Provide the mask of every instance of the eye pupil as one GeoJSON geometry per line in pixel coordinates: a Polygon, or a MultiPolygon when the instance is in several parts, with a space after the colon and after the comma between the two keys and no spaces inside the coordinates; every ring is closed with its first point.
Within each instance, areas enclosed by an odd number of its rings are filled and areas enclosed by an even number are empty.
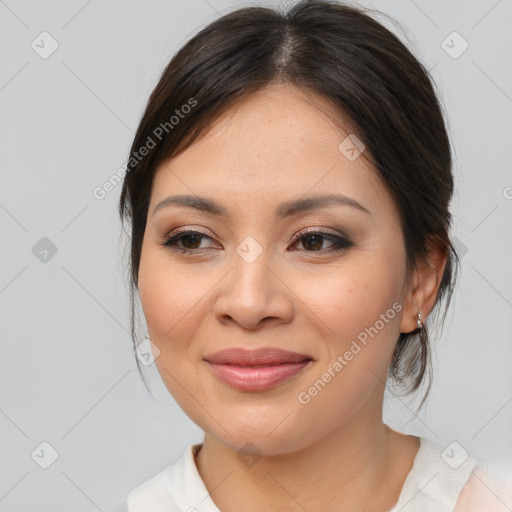
{"type": "Polygon", "coordinates": [[[181,237],[181,241],[183,246],[189,249],[193,249],[198,247],[194,246],[196,245],[198,241],[200,245],[202,235],[200,234],[188,234],[181,237]],[[192,243],[190,244],[185,242],[188,238],[189,242],[191,238],[192,239],[192,243]],[[192,245],[192,247],[189,246],[192,245]]]}
{"type": "Polygon", "coordinates": [[[306,236],[308,237],[304,237],[303,242],[304,247],[307,249],[321,249],[323,240],[323,236],[314,234],[310,235],[306,236]],[[313,239],[317,243],[313,242],[313,244],[304,243],[306,240],[310,240],[313,239]],[[311,247],[311,245],[313,246],[315,247],[311,247]]]}

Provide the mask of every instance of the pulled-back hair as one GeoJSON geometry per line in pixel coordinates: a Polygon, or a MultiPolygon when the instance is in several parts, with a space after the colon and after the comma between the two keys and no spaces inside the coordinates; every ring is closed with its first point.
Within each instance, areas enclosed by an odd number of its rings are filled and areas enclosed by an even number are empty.
{"type": "MultiPolygon", "coordinates": [[[[430,242],[439,243],[449,253],[432,316],[437,319],[443,297],[448,305],[454,286],[458,260],[449,237],[450,220],[449,205],[453,191],[452,158],[445,122],[431,77],[425,68],[396,36],[362,9],[327,1],[305,0],[295,4],[285,11],[260,7],[243,8],[220,17],[191,38],[171,59],[151,95],[132,144],[119,204],[119,213],[123,222],[128,219],[131,225],[131,252],[129,274],[131,289],[131,327],[134,346],[138,344],[134,316],[134,297],[138,290],[138,274],[153,179],[157,168],[165,160],[184,150],[220,116],[234,101],[274,83],[288,83],[329,100],[340,123],[349,123],[366,148],[365,152],[392,195],[399,213],[405,242],[408,271],[413,271],[418,261],[427,257],[430,242]],[[149,148],[142,159],[140,148],[149,148]]],[[[388,374],[408,392],[415,391],[427,380],[426,398],[431,383],[430,340],[425,324],[423,330],[400,334],[388,374]]]]}

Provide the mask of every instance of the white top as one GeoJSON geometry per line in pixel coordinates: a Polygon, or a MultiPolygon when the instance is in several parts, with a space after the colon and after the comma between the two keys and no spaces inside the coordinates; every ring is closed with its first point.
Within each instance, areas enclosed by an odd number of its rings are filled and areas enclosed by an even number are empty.
{"type": "MultiPolygon", "coordinates": [[[[420,447],[410,471],[404,483],[397,503],[389,512],[483,512],[509,512],[512,508],[512,480],[508,474],[506,482],[488,478],[490,473],[481,471],[481,467],[458,443],[454,442],[444,449],[433,441],[420,437],[420,447]]],[[[138,512],[221,512],[212,500],[195,464],[194,455],[201,445],[195,444],[188,447],[176,463],[168,467],[129,493],[126,504],[117,511],[138,512]]]]}

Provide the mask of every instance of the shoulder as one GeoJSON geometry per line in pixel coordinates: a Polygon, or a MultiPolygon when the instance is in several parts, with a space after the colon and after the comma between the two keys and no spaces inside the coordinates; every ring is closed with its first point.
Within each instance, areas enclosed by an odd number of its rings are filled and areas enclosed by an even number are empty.
{"type": "Polygon", "coordinates": [[[444,446],[439,443],[420,436],[420,447],[410,471],[403,486],[399,500],[391,512],[416,512],[420,510],[424,512],[452,512],[459,496],[477,462],[458,443],[454,442],[444,446]]]}
{"type": "Polygon", "coordinates": [[[118,503],[116,507],[115,505],[115,508],[109,510],[109,512],[128,512],[127,503],[126,501],[121,502],[123,503],[118,503]]]}
{"type": "Polygon", "coordinates": [[[188,511],[203,512],[217,512],[195,464],[194,455],[201,444],[189,445],[177,461],[131,491],[127,498],[127,512],[167,512],[183,512],[188,511]]]}
{"type": "Polygon", "coordinates": [[[512,471],[506,469],[500,466],[480,463],[476,465],[471,473],[467,482],[459,495],[454,512],[479,512],[484,509],[487,512],[509,512],[512,508],[512,471]]]}
{"type": "MultiPolygon", "coordinates": [[[[182,457],[180,460],[166,468],[132,490],[127,497],[127,506],[128,512],[148,512],[154,508],[159,506],[163,503],[173,503],[175,500],[175,488],[178,480],[172,476],[183,474],[182,467],[182,457]]],[[[175,509],[168,508],[165,512],[170,512],[175,509]]]]}
{"type": "Polygon", "coordinates": [[[512,508],[512,473],[495,465],[484,463],[472,457],[458,442],[454,441],[446,445],[421,437],[421,444],[412,468],[406,480],[397,506],[390,511],[413,512],[475,512],[510,512],[512,508]]]}

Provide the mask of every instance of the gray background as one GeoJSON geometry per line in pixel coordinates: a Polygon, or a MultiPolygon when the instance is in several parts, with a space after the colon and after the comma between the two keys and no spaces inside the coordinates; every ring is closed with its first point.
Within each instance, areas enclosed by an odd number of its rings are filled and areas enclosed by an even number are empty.
{"type": "MultiPolygon", "coordinates": [[[[224,12],[251,3],[239,0],[135,1],[0,1],[1,74],[0,78],[1,162],[0,211],[1,231],[0,296],[2,343],[0,401],[1,460],[0,511],[109,511],[131,490],[176,460],[188,444],[201,441],[201,431],[181,411],[163,385],[153,365],[145,370],[154,398],[148,394],[136,370],[129,334],[129,304],[123,268],[123,244],[116,210],[120,185],[99,201],[91,193],[123,166],[145,103],[165,64],[189,36],[224,12]],[[31,46],[33,41],[49,50],[51,41],[38,36],[45,30],[58,42],[58,49],[45,60],[31,46]],[[52,455],[44,440],[58,452],[58,458],[47,470],[39,466],[52,455]],[[49,247],[48,237],[58,252],[40,252],[49,247]]],[[[453,309],[436,349],[435,384],[427,407],[416,417],[413,403],[390,394],[385,419],[397,429],[426,436],[445,446],[454,440],[479,459],[510,465],[512,461],[512,342],[512,248],[511,223],[512,199],[511,151],[512,71],[510,66],[512,1],[402,1],[365,3],[393,16],[406,30],[398,33],[433,72],[447,110],[456,153],[457,193],[453,204],[454,232],[462,257],[462,274],[453,309]],[[470,46],[456,59],[464,41],[446,37],[456,30],[470,46]]]]}

